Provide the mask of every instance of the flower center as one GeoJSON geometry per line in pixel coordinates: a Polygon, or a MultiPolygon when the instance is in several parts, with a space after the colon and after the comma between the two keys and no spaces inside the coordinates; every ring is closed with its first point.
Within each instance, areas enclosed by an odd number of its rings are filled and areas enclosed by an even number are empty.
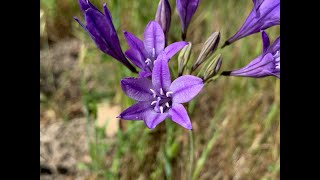
{"type": "Polygon", "coordinates": [[[150,89],[151,93],[152,91],[153,96],[155,99],[156,100],[152,101],[151,105],[157,113],[163,113],[169,110],[172,105],[172,96],[173,92],[164,92],[162,88],[160,88],[159,92],[154,91],[156,90],[150,89]]]}

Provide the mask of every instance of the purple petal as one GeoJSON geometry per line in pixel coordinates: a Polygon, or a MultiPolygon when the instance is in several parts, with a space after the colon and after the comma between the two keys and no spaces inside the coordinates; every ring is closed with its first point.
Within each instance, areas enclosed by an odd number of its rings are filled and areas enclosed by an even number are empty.
{"type": "Polygon", "coordinates": [[[122,55],[123,55],[117,35],[112,24],[110,24],[111,20],[107,18],[106,17],[106,16],[92,9],[88,9],[86,12],[86,20],[87,28],[90,32],[95,31],[99,33],[99,36],[95,37],[96,40],[100,39],[104,41],[105,46],[107,46],[109,51],[107,52],[106,53],[121,61],[126,58],[122,57],[122,55]],[[111,51],[112,53],[109,52],[111,51]]]}
{"type": "Polygon", "coordinates": [[[120,118],[126,120],[143,120],[146,114],[149,114],[149,112],[153,111],[151,104],[150,106],[151,101],[141,101],[143,102],[138,102],[135,104],[131,106],[122,112],[117,118],[120,118]]]}
{"type": "Polygon", "coordinates": [[[152,83],[156,91],[160,91],[160,88],[162,88],[166,93],[169,88],[171,83],[171,79],[170,72],[168,65],[168,59],[165,54],[166,53],[161,53],[154,62],[154,66],[152,72],[152,83]]]}
{"type": "Polygon", "coordinates": [[[264,0],[253,0],[254,6],[255,11],[258,12],[261,4],[262,4],[264,0]]]}
{"type": "Polygon", "coordinates": [[[227,42],[227,44],[231,44],[233,42],[242,38],[258,32],[261,30],[264,30],[276,25],[280,25],[280,0],[265,0],[260,4],[258,9],[253,8],[251,12],[247,18],[242,26],[235,35],[230,38],[227,42]]]}
{"type": "Polygon", "coordinates": [[[270,45],[270,41],[268,36],[266,32],[265,34],[265,31],[261,31],[262,38],[263,44],[263,53],[265,53],[269,47],[270,45]]]}
{"type": "Polygon", "coordinates": [[[183,105],[182,105],[178,103],[173,103],[171,109],[169,109],[169,114],[174,122],[185,128],[190,130],[192,129],[192,125],[189,117],[186,110],[183,105]]]}
{"type": "Polygon", "coordinates": [[[179,51],[185,46],[188,44],[188,43],[184,41],[179,41],[181,42],[176,42],[171,44],[164,49],[165,52],[167,57],[169,58],[169,60],[179,51]]]}
{"type": "Polygon", "coordinates": [[[94,9],[100,12],[101,13],[94,5],[93,6],[89,0],[78,0],[78,2],[80,9],[84,15],[85,13],[85,11],[90,8],[94,9]]]}
{"type": "MultiPolygon", "coordinates": [[[[104,7],[104,11],[108,28],[104,29],[110,31],[105,34],[109,34],[109,35],[111,39],[110,43],[109,43],[115,50],[121,58],[126,60],[126,58],[125,58],[122,50],[120,44],[118,36],[113,24],[112,19],[111,13],[107,7],[106,3],[102,6],[104,7]]],[[[130,64],[127,60],[126,63],[130,64]]]]}
{"type": "Polygon", "coordinates": [[[153,57],[154,59],[159,55],[161,51],[163,51],[165,44],[165,39],[163,31],[161,28],[161,27],[156,21],[152,21],[148,23],[144,32],[144,46],[149,56],[149,57],[153,57]]]}
{"type": "Polygon", "coordinates": [[[273,72],[275,68],[275,64],[273,56],[271,53],[269,53],[267,54],[261,58],[261,56],[259,56],[260,58],[257,58],[255,59],[246,66],[238,70],[234,71],[232,71],[230,75],[235,76],[251,77],[258,78],[272,75],[272,71],[273,72]]]}
{"type": "Polygon", "coordinates": [[[156,113],[153,109],[152,111],[148,111],[148,113],[146,113],[145,112],[144,121],[146,125],[149,129],[154,129],[157,125],[163,121],[168,117],[168,113],[156,113]]]}
{"type": "Polygon", "coordinates": [[[160,0],[158,6],[156,14],[155,21],[157,21],[160,25],[165,35],[166,40],[167,40],[168,34],[170,28],[171,18],[171,10],[170,5],[168,1],[169,0],[160,0]]]}
{"type": "Polygon", "coordinates": [[[146,78],[125,78],[121,80],[121,86],[125,94],[129,97],[135,100],[140,101],[146,101],[151,100],[153,99],[152,95],[152,91],[149,89],[153,89],[151,81],[146,78]]]}
{"type": "Polygon", "coordinates": [[[182,31],[185,32],[186,32],[187,29],[191,20],[191,19],[195,12],[198,6],[199,2],[199,0],[176,0],[176,5],[178,13],[179,16],[181,21],[182,27],[182,31]]]}
{"type": "Polygon", "coordinates": [[[129,50],[125,53],[132,62],[141,69],[143,69],[145,65],[145,62],[147,53],[145,50],[144,46],[143,41],[142,41],[132,34],[128,32],[124,31],[124,35],[127,42],[130,48],[130,50],[129,50]]]}
{"type": "Polygon", "coordinates": [[[277,52],[275,51],[280,51],[280,35],[272,44],[268,49],[267,52],[269,53],[273,53],[273,54],[277,52]]]}
{"type": "Polygon", "coordinates": [[[86,24],[86,28],[89,33],[90,36],[93,40],[99,49],[105,53],[119,60],[120,58],[110,47],[105,37],[98,27],[97,27],[96,23],[94,19],[96,19],[95,16],[96,13],[91,9],[89,9],[87,13],[85,15],[86,24]]]}
{"type": "Polygon", "coordinates": [[[145,63],[143,61],[143,57],[141,57],[141,56],[137,50],[133,49],[130,49],[126,51],[125,54],[130,60],[132,63],[141,69],[143,69],[145,67],[145,63]]]}
{"type": "Polygon", "coordinates": [[[189,101],[195,97],[201,90],[204,85],[202,79],[191,75],[184,75],[174,80],[171,85],[169,89],[170,92],[173,92],[172,97],[172,102],[175,103],[184,103],[189,101]]]}
{"type": "Polygon", "coordinates": [[[142,70],[139,72],[139,77],[144,78],[146,78],[152,76],[152,73],[148,71],[142,70]]]}

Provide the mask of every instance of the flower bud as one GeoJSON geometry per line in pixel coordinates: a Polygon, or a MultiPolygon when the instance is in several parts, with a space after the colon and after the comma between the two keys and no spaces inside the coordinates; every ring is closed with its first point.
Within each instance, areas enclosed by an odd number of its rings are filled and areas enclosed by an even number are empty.
{"type": "Polygon", "coordinates": [[[190,58],[191,52],[192,44],[193,43],[189,42],[188,45],[185,46],[180,52],[178,58],[178,73],[180,77],[183,74],[185,67],[187,64],[190,58]]]}
{"type": "Polygon", "coordinates": [[[169,0],[160,0],[159,3],[155,18],[155,22],[156,20],[160,25],[164,32],[166,41],[164,42],[167,42],[169,29],[170,29],[171,17],[171,10],[170,5],[168,1],[169,0]]]}
{"type": "Polygon", "coordinates": [[[205,42],[201,51],[198,58],[197,59],[192,68],[192,72],[193,71],[199,66],[212,55],[215,51],[219,43],[220,39],[220,32],[214,32],[205,42]]]}
{"type": "Polygon", "coordinates": [[[207,65],[209,66],[203,67],[203,69],[206,68],[203,74],[204,81],[205,80],[209,79],[215,76],[219,71],[221,67],[222,63],[222,58],[221,54],[218,54],[218,55],[214,57],[212,61],[207,65]]]}

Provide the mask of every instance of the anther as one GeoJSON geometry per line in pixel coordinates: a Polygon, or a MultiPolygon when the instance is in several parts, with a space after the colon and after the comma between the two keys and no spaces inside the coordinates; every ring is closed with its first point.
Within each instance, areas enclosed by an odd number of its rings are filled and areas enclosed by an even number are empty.
{"type": "Polygon", "coordinates": [[[168,97],[172,94],[174,93],[172,92],[167,92],[166,95],[166,97],[168,97]]]}
{"type": "Polygon", "coordinates": [[[152,62],[151,59],[147,58],[148,59],[144,62],[148,65],[152,62]]]}
{"type": "Polygon", "coordinates": [[[163,107],[161,106],[159,107],[160,109],[161,114],[163,114],[163,107]]]}
{"type": "Polygon", "coordinates": [[[153,105],[157,103],[157,101],[152,101],[151,105],[153,105]]]}
{"type": "Polygon", "coordinates": [[[152,89],[149,90],[153,93],[153,97],[155,98],[156,96],[156,92],[152,89]]]}
{"type": "Polygon", "coordinates": [[[152,51],[152,57],[155,58],[155,48],[153,48],[152,51]]]}
{"type": "Polygon", "coordinates": [[[160,90],[160,95],[164,95],[163,89],[161,87],[160,90]]]}
{"type": "Polygon", "coordinates": [[[168,102],[166,102],[165,104],[169,109],[170,106],[168,102]]]}

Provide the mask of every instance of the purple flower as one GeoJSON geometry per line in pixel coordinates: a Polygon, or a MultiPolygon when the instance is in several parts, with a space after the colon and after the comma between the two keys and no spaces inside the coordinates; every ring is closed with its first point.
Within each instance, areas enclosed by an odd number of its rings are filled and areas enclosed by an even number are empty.
{"type": "Polygon", "coordinates": [[[276,25],[280,25],[280,0],[253,0],[254,6],[254,7],[244,23],[237,33],[228,40],[227,40],[223,46],[223,47],[232,43],[242,38],[258,32],[261,30],[264,30],[276,25]]]}
{"type": "Polygon", "coordinates": [[[165,44],[167,44],[168,34],[170,28],[171,18],[171,10],[170,5],[168,1],[169,0],[160,0],[159,3],[156,14],[155,21],[157,21],[160,25],[165,35],[165,44]]]}
{"type": "Polygon", "coordinates": [[[191,20],[191,19],[195,12],[199,4],[199,1],[201,0],[176,0],[176,5],[179,17],[180,17],[182,28],[182,39],[184,40],[186,37],[187,29],[191,20]]]}
{"type": "Polygon", "coordinates": [[[167,118],[169,118],[183,127],[187,129],[192,129],[190,119],[185,108],[181,103],[186,103],[195,97],[200,91],[204,85],[202,79],[191,75],[185,75],[175,79],[171,84],[171,79],[168,64],[169,58],[163,52],[154,63],[154,67],[152,73],[152,80],[145,78],[124,78],[121,82],[121,86],[126,95],[138,102],[122,112],[118,117],[127,120],[143,120],[148,128],[152,129],[167,118]]]}
{"type": "Polygon", "coordinates": [[[84,13],[86,25],[83,24],[78,18],[74,17],[74,18],[87,32],[101,51],[111,56],[119,61],[127,67],[133,72],[137,72],[135,69],[126,58],[122,51],[118,37],[115,29],[112,22],[112,18],[110,13],[105,3],[104,6],[104,14],[101,12],[88,1],[90,0],[79,0],[79,5],[82,12],[84,13]]]}
{"type": "Polygon", "coordinates": [[[130,59],[132,63],[141,69],[140,74],[139,72],[140,77],[148,77],[152,75],[152,71],[154,64],[154,62],[162,51],[164,51],[169,59],[173,56],[186,45],[189,43],[182,41],[173,43],[165,48],[165,40],[163,31],[160,25],[156,21],[152,21],[148,23],[144,32],[144,39],[143,41],[138,38],[132,34],[128,32],[124,31],[124,35],[128,44],[130,49],[125,52],[126,56],[130,59]]]}
{"type": "Polygon", "coordinates": [[[223,72],[222,75],[239,76],[258,78],[269,76],[274,76],[280,78],[280,37],[279,37],[275,40],[271,46],[269,46],[270,42],[267,34],[263,31],[262,30],[263,49],[263,53],[259,56],[253,60],[246,66],[238,70],[233,71],[229,72],[223,72]]]}

